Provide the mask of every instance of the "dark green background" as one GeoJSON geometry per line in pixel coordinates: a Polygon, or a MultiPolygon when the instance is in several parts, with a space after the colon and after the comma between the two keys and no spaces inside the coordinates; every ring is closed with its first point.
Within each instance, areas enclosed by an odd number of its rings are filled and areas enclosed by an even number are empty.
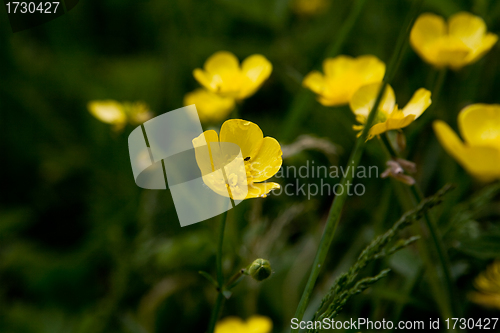
{"type": "MultiPolygon", "coordinates": [[[[273,62],[273,73],[258,92],[240,107],[241,118],[257,122],[265,134],[280,139],[283,121],[294,98],[301,89],[301,78],[312,69],[319,69],[326,49],[333,43],[352,1],[333,1],[329,9],[314,17],[303,17],[292,12],[288,0],[214,1],[190,0],[180,1],[85,0],[64,16],[39,27],[13,34],[4,11],[0,25],[0,165],[0,333],[30,332],[204,332],[217,292],[197,273],[200,269],[214,274],[217,218],[180,229],[169,191],[146,191],[135,186],[128,157],[127,136],[132,127],[118,133],[89,115],[85,104],[92,99],[144,100],[157,115],[182,106],[183,95],[199,86],[192,76],[192,69],[202,66],[207,57],[219,50],[230,50],[241,59],[259,52],[273,62]]],[[[440,117],[456,128],[456,116],[462,107],[473,102],[500,103],[500,48],[497,44],[481,61],[458,72],[450,72],[432,114],[407,127],[408,158],[418,164],[417,180],[428,196],[449,181],[459,185],[438,210],[442,230],[452,224],[452,217],[463,217],[445,235],[459,292],[460,308],[464,317],[495,315],[467,301],[466,293],[473,289],[472,280],[494,257],[500,257],[498,196],[493,195],[479,205],[457,206],[483,186],[470,178],[438,145],[429,121],[440,117]]],[[[261,284],[248,280],[237,287],[222,314],[246,317],[256,313],[272,317],[276,332],[284,332],[295,310],[322,231],[332,197],[273,197],[249,200],[230,212],[224,252],[226,276],[261,256],[270,259],[275,275],[261,284]],[[284,212],[289,217],[281,228],[274,230],[284,212]]],[[[369,240],[389,227],[403,212],[389,179],[363,179],[367,189],[365,196],[348,198],[334,245],[319,280],[312,304],[316,304],[337,275],[348,268],[369,240]]],[[[390,266],[395,269],[390,277],[348,303],[342,318],[391,319],[398,304],[407,304],[402,319],[425,319],[439,317],[425,278],[409,299],[401,299],[401,291],[411,274],[416,258],[414,248],[399,253],[389,262],[374,264],[369,270],[390,266]]],[[[372,53],[387,63],[411,2],[400,0],[369,1],[341,51],[352,56],[372,53]]],[[[327,108],[315,102],[309,105],[296,134],[310,134],[331,140],[340,147],[339,164],[344,166],[355,139],[354,118],[347,107],[327,108]]],[[[393,85],[399,105],[404,105],[419,86],[431,89],[436,72],[408,47],[393,85]]],[[[500,3],[492,0],[467,1],[435,0],[426,3],[424,9],[447,17],[463,9],[484,16],[490,31],[500,34],[500,3]]],[[[328,159],[320,153],[309,150],[283,162],[287,165],[301,166],[308,160],[327,165],[328,159]]],[[[383,156],[375,139],[370,141],[362,165],[377,165],[383,172],[383,156]]]]}

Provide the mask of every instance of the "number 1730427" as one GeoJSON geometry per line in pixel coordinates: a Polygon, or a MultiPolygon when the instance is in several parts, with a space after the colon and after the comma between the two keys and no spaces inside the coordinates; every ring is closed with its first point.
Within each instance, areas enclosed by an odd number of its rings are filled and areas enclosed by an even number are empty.
{"type": "Polygon", "coordinates": [[[8,14],[14,14],[18,13],[25,14],[29,13],[32,14],[36,13],[45,14],[52,14],[57,13],[57,10],[61,2],[7,2],[6,5],[8,14]]]}

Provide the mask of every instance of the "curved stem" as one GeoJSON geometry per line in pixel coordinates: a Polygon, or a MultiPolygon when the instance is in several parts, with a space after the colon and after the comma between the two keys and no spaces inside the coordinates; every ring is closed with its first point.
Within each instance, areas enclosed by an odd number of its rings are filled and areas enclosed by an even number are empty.
{"type": "MultiPolygon", "coordinates": [[[[420,10],[423,0],[417,0],[413,2],[413,7],[405,21],[406,23],[404,28],[399,35],[395,50],[390,60],[387,72],[373,107],[369,114],[361,135],[357,140],[349,159],[349,166],[356,169],[359,164],[367,137],[372,124],[374,120],[384,92],[387,85],[393,78],[396,72],[404,50],[407,45],[408,36],[412,25],[420,10]]],[[[295,317],[300,321],[302,320],[317,279],[325,260],[337,228],[343,206],[347,198],[347,191],[343,191],[342,194],[335,197],[328,215],[325,228],[313,265],[309,278],[296,311],[295,317]]],[[[341,187],[349,185],[353,177],[350,171],[341,181],[341,187]]],[[[298,332],[297,328],[291,332],[298,332]]]]}
{"type": "MultiPolygon", "coordinates": [[[[290,140],[295,133],[296,129],[303,119],[307,110],[309,110],[314,98],[313,94],[309,91],[305,89],[301,89],[294,99],[292,103],[284,124],[280,139],[286,141],[290,140]]],[[[344,43],[355,24],[367,0],[355,0],[349,14],[345,21],[343,23],[335,37],[334,41],[330,45],[325,52],[324,58],[336,56],[340,51],[344,43]]]]}
{"type": "Polygon", "coordinates": [[[223,241],[225,228],[227,217],[227,211],[221,215],[221,220],[219,230],[219,235],[217,251],[216,256],[217,280],[218,288],[217,287],[218,294],[215,305],[212,312],[207,333],[213,333],[215,328],[216,323],[220,314],[224,300],[223,292],[224,280],[222,265],[222,255],[223,241]]]}
{"type": "MultiPolygon", "coordinates": [[[[431,236],[434,247],[439,258],[439,262],[443,272],[444,282],[444,290],[440,285],[439,277],[435,272],[435,267],[432,261],[431,254],[426,246],[419,245],[419,250],[421,254],[429,275],[431,286],[435,295],[436,301],[440,308],[441,314],[443,318],[449,318],[454,317],[454,308],[452,282],[451,277],[449,260],[434,222],[434,218],[427,212],[424,215],[424,220],[431,236]]],[[[410,186],[410,193],[407,191],[399,191],[405,199],[402,200],[401,205],[410,203],[411,206],[416,206],[424,199],[417,185],[410,186]]],[[[381,136],[379,141],[388,159],[399,158],[399,155],[392,147],[385,136],[381,136]]],[[[414,232],[420,233],[415,225],[414,232]]],[[[413,289],[412,285],[409,290],[413,289]]],[[[414,280],[415,284],[418,281],[414,280]]]]}

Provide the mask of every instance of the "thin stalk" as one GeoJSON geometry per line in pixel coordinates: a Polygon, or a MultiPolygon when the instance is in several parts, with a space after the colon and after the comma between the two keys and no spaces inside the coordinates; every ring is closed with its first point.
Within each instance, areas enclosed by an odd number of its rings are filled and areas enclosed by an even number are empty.
{"type": "Polygon", "coordinates": [[[224,297],[222,293],[224,284],[224,280],[222,264],[222,253],[224,234],[227,217],[227,211],[221,215],[221,220],[219,230],[219,235],[217,251],[216,256],[216,262],[218,290],[218,294],[214,308],[212,312],[209,324],[208,333],[213,333],[224,301],[224,297]]]}
{"type": "MultiPolygon", "coordinates": [[[[314,103],[314,95],[309,91],[305,89],[301,89],[294,99],[291,105],[290,110],[286,118],[280,138],[284,141],[290,140],[293,136],[298,126],[304,118],[306,111],[310,109],[313,101],[314,103]]],[[[352,5],[349,15],[343,23],[335,37],[334,41],[330,45],[325,52],[324,58],[336,56],[340,51],[356,22],[367,0],[356,0],[352,5]]]]}
{"type": "MultiPolygon", "coordinates": [[[[443,282],[445,288],[444,292],[439,292],[439,294],[444,294],[446,300],[437,299],[438,304],[441,304],[442,309],[441,310],[443,318],[452,318],[456,312],[453,287],[451,276],[451,267],[449,259],[440,235],[432,215],[427,212],[424,215],[424,220],[427,228],[431,236],[432,242],[436,251],[443,274],[444,281],[443,282]]],[[[412,197],[407,199],[416,205],[423,200],[423,196],[417,184],[410,187],[410,192],[412,197]]],[[[380,141],[389,158],[395,158],[400,156],[391,146],[386,137],[382,137],[380,141]]],[[[428,270],[432,270],[434,269],[427,249],[421,248],[428,270]]],[[[433,288],[439,291],[439,287],[435,286],[433,288]]],[[[428,272],[433,276],[431,271],[428,272]]],[[[437,282],[433,282],[434,286],[437,282]]]]}
{"type": "MultiPolygon", "coordinates": [[[[351,168],[356,169],[359,164],[368,134],[376,115],[384,92],[387,85],[393,78],[396,72],[403,53],[407,45],[408,36],[412,25],[420,10],[423,0],[415,0],[411,10],[405,21],[405,28],[401,30],[394,52],[389,63],[387,72],[373,107],[368,116],[366,123],[360,136],[357,140],[349,159],[351,168]]],[[[309,278],[296,311],[295,317],[300,321],[302,320],[316,282],[326,258],[327,254],[332,242],[339,222],[342,209],[347,197],[347,191],[343,191],[343,193],[335,197],[328,215],[325,228],[313,265],[309,278]]],[[[349,174],[341,180],[342,187],[349,185],[353,178],[351,173],[347,173],[349,174]]],[[[297,328],[291,332],[298,332],[297,328]]]]}
{"type": "MultiPolygon", "coordinates": [[[[437,303],[440,309],[441,314],[443,318],[451,318],[453,315],[450,289],[448,287],[451,285],[445,279],[445,288],[442,287],[439,277],[436,273],[431,254],[427,246],[421,242],[417,242],[418,248],[429,275],[430,284],[437,303]]],[[[415,196],[413,192],[407,190],[407,185],[405,188],[398,191],[400,204],[405,209],[416,207],[420,203],[423,198],[415,196]]],[[[379,137],[379,141],[387,159],[393,159],[399,157],[397,153],[392,147],[385,136],[379,137]]],[[[430,231],[429,225],[433,225],[429,214],[425,212],[424,217],[427,227],[430,231]]],[[[413,232],[417,234],[422,234],[426,229],[419,229],[417,225],[412,225],[413,232]]],[[[438,244],[439,243],[438,238],[432,238],[437,252],[438,244]]],[[[446,270],[442,260],[439,261],[444,272],[446,270]]],[[[396,182],[393,186],[403,185],[396,182]]],[[[416,185],[409,187],[413,190],[416,185]]],[[[418,280],[414,280],[415,284],[418,280]]],[[[410,289],[413,289],[413,284],[410,289]]]]}

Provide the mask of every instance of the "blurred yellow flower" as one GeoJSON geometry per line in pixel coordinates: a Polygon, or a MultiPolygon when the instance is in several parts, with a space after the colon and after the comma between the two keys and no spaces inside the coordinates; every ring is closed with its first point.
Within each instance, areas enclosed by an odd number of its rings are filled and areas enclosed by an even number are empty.
{"type": "Polygon", "coordinates": [[[347,104],[353,95],[361,86],[372,83],[381,82],[385,73],[385,64],[376,57],[370,55],[366,55],[353,58],[349,56],[342,55],[334,58],[328,58],[324,60],[323,65],[324,75],[317,71],[310,72],[303,80],[303,86],[311,90],[318,95],[318,101],[325,106],[331,106],[347,104]]]}
{"type": "MultiPolygon", "coordinates": [[[[395,95],[391,86],[387,85],[376,115],[374,123],[370,129],[368,139],[390,130],[403,128],[409,125],[423,113],[428,108],[431,103],[431,92],[423,88],[418,89],[407,104],[403,109],[399,109],[395,101],[395,95]]],[[[382,83],[375,83],[361,87],[353,96],[349,104],[351,109],[356,116],[356,120],[362,125],[354,125],[353,129],[361,131],[363,129],[369,114],[373,107],[382,83]]]]}
{"type": "Polygon", "coordinates": [[[472,63],[476,61],[492,48],[497,41],[498,36],[492,33],[487,33],[487,29],[483,19],[466,12],[460,12],[450,17],[447,25],[444,18],[430,13],[425,13],[419,16],[412,29],[410,36],[410,42],[414,50],[427,62],[439,68],[444,67],[450,67],[456,70],[464,66],[472,63]]]}
{"type": "Polygon", "coordinates": [[[282,163],[282,153],[280,145],[276,139],[269,137],[263,137],[263,133],[259,126],[249,121],[238,119],[230,119],[223,123],[220,132],[220,138],[214,130],[208,130],[193,140],[197,164],[201,171],[204,183],[214,191],[219,194],[227,197],[229,192],[231,197],[236,200],[260,197],[265,197],[271,190],[280,188],[279,184],[272,182],[258,183],[269,179],[278,172],[282,163]],[[239,160],[232,146],[240,148],[243,161],[239,160]],[[225,170],[225,176],[220,172],[214,172],[221,169],[225,170]],[[234,144],[232,145],[224,145],[225,142],[234,144]]]}
{"type": "Polygon", "coordinates": [[[87,107],[90,113],[96,118],[102,122],[114,125],[114,130],[121,130],[127,122],[133,125],[138,125],[152,118],[152,114],[146,104],[142,102],[125,102],[121,103],[114,100],[95,100],[88,103],[87,107]]]}
{"type": "Polygon", "coordinates": [[[293,10],[297,15],[312,16],[318,14],[325,11],[330,5],[330,0],[295,0],[293,3],[293,10]]]}
{"type": "Polygon", "coordinates": [[[474,284],[478,292],[473,292],[468,295],[470,300],[473,302],[487,307],[499,309],[500,311],[500,261],[497,260],[487,268],[486,272],[483,272],[475,279],[474,284]]]}
{"type": "Polygon", "coordinates": [[[255,93],[272,72],[272,65],[264,56],[257,54],[247,57],[240,66],[238,58],[232,53],[225,51],[219,51],[208,58],[204,65],[204,69],[196,69],[192,72],[196,80],[207,89],[224,97],[231,97],[235,99],[240,100],[247,98],[255,93]]]}
{"type": "Polygon", "coordinates": [[[483,181],[491,181],[496,179],[500,179],[500,105],[496,104],[491,105],[483,104],[473,104],[463,109],[458,116],[458,124],[460,133],[465,142],[462,142],[455,132],[447,124],[442,121],[435,121],[433,125],[437,136],[441,144],[449,154],[453,157],[470,173],[474,176],[483,181]]]}
{"type": "Polygon", "coordinates": [[[208,123],[219,122],[226,118],[235,107],[235,102],[233,98],[220,96],[205,89],[199,88],[185,95],[184,100],[184,106],[195,104],[201,122],[208,123]]]}
{"type": "Polygon", "coordinates": [[[272,329],[273,325],[271,320],[267,317],[263,316],[251,316],[246,322],[239,318],[235,317],[227,317],[216,324],[215,333],[270,333],[272,329]]]}

